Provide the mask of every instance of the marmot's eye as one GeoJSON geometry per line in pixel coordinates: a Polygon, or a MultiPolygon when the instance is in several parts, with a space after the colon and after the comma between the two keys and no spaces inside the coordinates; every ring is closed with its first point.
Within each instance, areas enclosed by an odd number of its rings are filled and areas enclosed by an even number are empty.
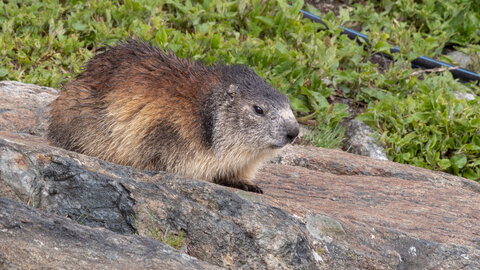
{"type": "Polygon", "coordinates": [[[253,105],[253,108],[256,114],[261,115],[263,116],[264,114],[264,112],[262,108],[256,105],[253,105]]]}

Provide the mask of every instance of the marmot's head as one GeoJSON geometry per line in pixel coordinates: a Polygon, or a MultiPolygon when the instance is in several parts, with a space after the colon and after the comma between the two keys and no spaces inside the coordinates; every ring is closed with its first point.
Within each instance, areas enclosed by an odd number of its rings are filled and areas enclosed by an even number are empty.
{"type": "Polygon", "coordinates": [[[299,132],[299,126],[292,112],[288,98],[266,82],[253,71],[245,66],[233,65],[235,66],[217,66],[222,72],[223,77],[217,92],[220,102],[216,104],[216,116],[214,116],[214,125],[212,137],[213,146],[222,149],[236,149],[239,145],[242,149],[251,150],[265,150],[278,149],[292,142],[297,136],[299,132]]]}

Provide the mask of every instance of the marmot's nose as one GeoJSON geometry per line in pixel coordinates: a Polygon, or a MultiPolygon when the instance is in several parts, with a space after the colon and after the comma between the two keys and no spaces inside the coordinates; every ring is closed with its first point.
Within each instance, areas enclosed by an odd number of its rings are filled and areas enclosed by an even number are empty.
{"type": "Polygon", "coordinates": [[[293,123],[288,125],[287,128],[287,132],[286,137],[289,142],[293,142],[296,137],[298,136],[299,132],[299,127],[298,123],[295,122],[293,125],[293,123]]]}

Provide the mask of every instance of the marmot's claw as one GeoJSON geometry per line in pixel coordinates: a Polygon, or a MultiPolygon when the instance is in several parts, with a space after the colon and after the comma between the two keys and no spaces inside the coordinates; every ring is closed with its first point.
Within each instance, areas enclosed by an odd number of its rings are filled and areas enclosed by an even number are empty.
{"type": "Polygon", "coordinates": [[[263,190],[259,187],[256,185],[244,184],[243,189],[247,191],[252,192],[263,194],[263,190]]]}

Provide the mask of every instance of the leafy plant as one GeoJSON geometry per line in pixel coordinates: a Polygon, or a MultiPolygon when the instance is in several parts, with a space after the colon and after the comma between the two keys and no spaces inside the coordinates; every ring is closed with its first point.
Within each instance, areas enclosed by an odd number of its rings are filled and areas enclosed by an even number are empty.
{"type": "MultiPolygon", "coordinates": [[[[438,1],[434,0],[421,0],[417,1],[407,0],[394,1],[390,0],[382,1],[375,0],[367,2],[363,5],[354,3],[354,9],[352,19],[361,24],[365,31],[370,31],[374,36],[381,32],[393,44],[398,45],[406,53],[412,55],[407,59],[412,59],[421,55],[426,55],[431,57],[438,56],[442,61],[453,62],[447,57],[441,56],[442,50],[453,45],[460,45],[466,48],[457,47],[474,55],[479,52],[480,36],[480,2],[471,0],[438,1]]],[[[480,65],[470,66],[480,73],[480,65]]]]}
{"type": "Polygon", "coordinates": [[[381,1],[371,1],[368,5],[377,7],[377,13],[379,10],[381,15],[389,14],[388,17],[398,18],[396,20],[407,22],[417,29],[419,32],[430,33],[437,36],[444,36],[452,43],[462,45],[480,42],[480,31],[477,26],[480,25],[480,4],[478,1],[466,0],[459,0],[447,1],[425,0],[415,1],[409,0],[391,1],[393,0],[381,1]]]}
{"type": "Polygon", "coordinates": [[[430,75],[423,82],[419,82],[421,91],[404,99],[400,102],[396,96],[389,96],[373,105],[362,115],[357,118],[383,131],[380,140],[387,145],[389,158],[401,163],[407,163],[421,167],[442,170],[476,180],[480,179],[480,111],[476,109],[480,104],[480,99],[471,100],[457,99],[448,89],[449,75],[438,77],[430,75]]]}
{"type": "Polygon", "coordinates": [[[327,126],[319,125],[317,127],[307,131],[309,132],[301,138],[307,143],[305,144],[312,144],[318,147],[335,149],[336,148],[340,148],[345,133],[345,129],[340,125],[338,125],[333,129],[327,126]]]}

